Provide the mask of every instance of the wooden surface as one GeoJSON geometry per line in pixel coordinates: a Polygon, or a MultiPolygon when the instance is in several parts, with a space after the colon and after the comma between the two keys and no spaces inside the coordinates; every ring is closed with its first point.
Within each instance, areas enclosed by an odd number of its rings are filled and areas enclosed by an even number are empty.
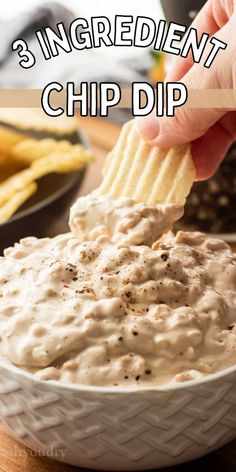
{"type": "MultiPolygon", "coordinates": [[[[0,472],[73,472],[81,470],[77,468],[56,462],[48,458],[37,457],[34,452],[22,446],[10,436],[4,426],[0,426],[0,472]]],[[[85,194],[98,185],[101,179],[101,169],[104,158],[115,142],[119,133],[119,127],[102,120],[82,118],[80,123],[88,134],[97,158],[87,171],[86,177],[80,191],[80,195],[85,194]]],[[[193,462],[164,470],[167,472],[206,472],[236,472],[236,440],[222,449],[208,456],[193,462]]]]}

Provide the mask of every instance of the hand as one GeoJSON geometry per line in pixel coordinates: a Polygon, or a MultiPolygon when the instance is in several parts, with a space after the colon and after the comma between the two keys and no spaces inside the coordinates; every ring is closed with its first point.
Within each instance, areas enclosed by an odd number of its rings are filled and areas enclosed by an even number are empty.
{"type": "MultiPolygon", "coordinates": [[[[205,180],[214,174],[236,137],[236,112],[220,108],[194,109],[182,107],[176,109],[175,116],[159,118],[153,115],[137,119],[139,130],[144,138],[161,147],[167,147],[186,142],[192,142],[192,153],[197,172],[197,180],[205,180]]],[[[200,37],[203,32],[207,32],[211,36],[213,35],[228,44],[225,51],[217,56],[211,67],[207,69],[201,64],[195,64],[190,56],[185,59],[178,57],[173,63],[171,70],[166,78],[167,82],[181,81],[190,89],[236,89],[236,45],[234,41],[236,26],[236,0],[209,0],[193,22],[192,27],[196,28],[200,37]]],[[[207,49],[206,55],[210,53],[207,49]]]]}

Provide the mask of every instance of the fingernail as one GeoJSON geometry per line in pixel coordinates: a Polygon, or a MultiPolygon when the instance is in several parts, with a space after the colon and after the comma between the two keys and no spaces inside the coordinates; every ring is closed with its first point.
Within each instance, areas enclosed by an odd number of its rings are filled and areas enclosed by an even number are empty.
{"type": "Polygon", "coordinates": [[[150,114],[150,116],[142,117],[138,117],[136,118],[138,131],[139,131],[143,138],[147,140],[152,140],[156,138],[159,134],[160,130],[160,126],[158,121],[156,117],[152,117],[150,114]]]}

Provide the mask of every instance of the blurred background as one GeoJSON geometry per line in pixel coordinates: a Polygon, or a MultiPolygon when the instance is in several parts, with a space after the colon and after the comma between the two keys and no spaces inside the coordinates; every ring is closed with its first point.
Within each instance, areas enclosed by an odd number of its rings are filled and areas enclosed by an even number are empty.
{"type": "Polygon", "coordinates": [[[36,40],[35,40],[33,32],[46,26],[55,26],[58,22],[63,21],[66,27],[74,19],[80,16],[88,19],[92,16],[107,15],[111,20],[118,14],[139,16],[138,15],[151,16],[158,21],[163,15],[162,8],[159,1],[153,0],[146,2],[139,2],[135,0],[121,0],[115,3],[107,0],[89,0],[88,2],[76,0],[65,0],[46,2],[42,0],[10,0],[10,2],[2,2],[0,17],[1,44],[0,61],[1,68],[0,79],[0,87],[9,87],[40,88],[50,82],[56,80],[62,83],[69,80],[75,82],[97,80],[116,80],[122,82],[139,80],[141,72],[150,65],[150,57],[145,49],[117,47],[104,47],[83,51],[73,51],[68,54],[61,50],[59,56],[48,61],[44,60],[36,40]],[[36,66],[29,70],[25,70],[19,67],[17,53],[10,53],[10,46],[13,40],[21,37],[26,38],[35,53],[37,60],[36,66]]]}
{"type": "MultiPolygon", "coordinates": [[[[145,2],[134,0],[120,0],[116,2],[105,0],[91,0],[87,2],[78,0],[60,0],[47,2],[43,0],[11,0],[7,2],[1,2],[0,23],[0,38],[1,42],[0,61],[0,87],[5,88],[40,88],[50,82],[56,80],[62,83],[70,80],[75,82],[97,80],[115,80],[123,83],[141,80],[143,75],[154,65],[155,56],[150,54],[147,49],[131,47],[104,47],[83,51],[73,51],[68,54],[61,50],[59,56],[48,61],[45,61],[34,36],[34,32],[47,26],[55,27],[57,23],[63,21],[68,26],[72,20],[80,16],[88,19],[92,16],[106,15],[113,22],[115,15],[150,16],[157,22],[162,18],[173,19],[182,23],[189,24],[205,0],[181,0],[181,2],[173,0],[149,0],[145,2]],[[11,43],[18,38],[25,38],[35,54],[37,61],[36,65],[28,70],[18,67],[18,54],[11,52],[11,43]]],[[[158,62],[158,53],[155,58],[158,62]]]]}
{"type": "MultiPolygon", "coordinates": [[[[67,28],[75,18],[82,16],[89,20],[91,16],[101,16],[105,15],[109,18],[113,26],[115,15],[133,15],[134,19],[138,16],[146,16],[158,21],[165,18],[169,21],[174,21],[189,25],[206,0],[199,0],[149,0],[145,2],[134,0],[119,0],[119,2],[113,2],[109,0],[91,0],[87,2],[80,0],[52,0],[48,2],[44,0],[10,0],[6,2],[1,2],[0,23],[0,39],[1,43],[0,56],[0,88],[16,88],[35,89],[42,88],[52,81],[57,81],[63,84],[69,80],[78,85],[81,81],[114,82],[119,83],[121,87],[127,88],[131,82],[147,80],[153,83],[164,80],[165,72],[173,58],[148,48],[126,47],[103,47],[81,51],[72,50],[69,54],[60,49],[60,55],[47,61],[44,58],[34,32],[49,26],[57,31],[56,25],[62,21],[67,28]],[[13,41],[20,38],[25,39],[36,58],[36,63],[31,69],[24,69],[19,66],[19,58],[17,52],[11,52],[11,46],[13,41]]],[[[111,110],[110,117],[121,123],[127,121],[129,114],[129,110],[111,110]]]]}

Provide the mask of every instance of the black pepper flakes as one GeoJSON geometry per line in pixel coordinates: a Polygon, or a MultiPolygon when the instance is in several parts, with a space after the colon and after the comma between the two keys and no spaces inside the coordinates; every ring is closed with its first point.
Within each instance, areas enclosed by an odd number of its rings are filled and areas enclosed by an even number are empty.
{"type": "Polygon", "coordinates": [[[232,331],[234,327],[234,325],[229,325],[227,328],[227,330],[232,331]]]}
{"type": "Polygon", "coordinates": [[[146,375],[151,375],[152,372],[151,369],[146,369],[145,372],[146,375]]]}
{"type": "Polygon", "coordinates": [[[162,255],[161,253],[161,258],[164,262],[168,260],[169,257],[168,254],[164,253],[162,255]]]}

